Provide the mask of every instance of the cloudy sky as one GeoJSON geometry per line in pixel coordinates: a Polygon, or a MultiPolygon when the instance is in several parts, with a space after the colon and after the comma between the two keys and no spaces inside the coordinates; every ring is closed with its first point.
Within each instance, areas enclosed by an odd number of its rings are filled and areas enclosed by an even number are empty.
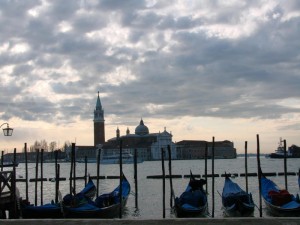
{"type": "Polygon", "coordinates": [[[238,151],[243,153],[245,141],[248,141],[248,151],[256,152],[256,133],[260,136],[262,152],[272,152],[277,146],[280,137],[287,140],[288,145],[300,143],[300,0],[253,0],[249,1],[233,0],[224,1],[218,0],[157,1],[153,0],[76,0],[72,1],[50,0],[0,0],[0,124],[7,122],[15,129],[12,137],[0,136],[0,148],[10,150],[16,147],[20,152],[25,142],[31,146],[35,140],[57,141],[60,146],[66,141],[74,142],[78,145],[93,145],[93,116],[98,90],[105,111],[106,139],[114,137],[117,126],[124,135],[128,126],[132,134],[142,118],[152,133],[166,130],[173,133],[173,141],[190,140],[212,140],[213,135],[216,141],[225,140],[233,141],[238,151]]]}

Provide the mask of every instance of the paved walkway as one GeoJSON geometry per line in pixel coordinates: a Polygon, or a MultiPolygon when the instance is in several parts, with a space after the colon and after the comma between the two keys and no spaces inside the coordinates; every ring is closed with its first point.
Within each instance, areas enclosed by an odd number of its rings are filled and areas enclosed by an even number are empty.
{"type": "Polygon", "coordinates": [[[39,225],[43,224],[44,225],[170,225],[232,225],[300,225],[300,217],[296,218],[222,218],[224,219],[219,218],[211,219],[213,218],[185,219],[176,219],[144,220],[138,219],[134,220],[116,219],[107,220],[89,219],[71,219],[53,220],[49,219],[43,220],[0,220],[0,224],[3,225],[39,225]]]}

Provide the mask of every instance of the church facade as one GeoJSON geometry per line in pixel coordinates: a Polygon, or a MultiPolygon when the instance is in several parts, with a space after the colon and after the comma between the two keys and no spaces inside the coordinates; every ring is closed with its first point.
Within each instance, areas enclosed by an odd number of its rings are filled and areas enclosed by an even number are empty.
{"type": "Polygon", "coordinates": [[[137,154],[139,159],[143,161],[160,160],[161,158],[161,152],[163,148],[165,151],[165,158],[168,159],[167,149],[170,145],[171,155],[171,159],[177,159],[176,146],[172,140],[172,134],[166,130],[166,127],[163,132],[154,133],[150,133],[148,127],[144,123],[143,119],[141,119],[139,125],[135,129],[135,133],[131,134],[129,129],[126,130],[126,134],[121,136],[119,128],[117,128],[115,137],[108,140],[102,147],[103,153],[102,153],[104,157],[108,155],[118,154],[120,150],[120,144],[122,140],[122,150],[134,154],[134,149],[137,149],[137,154]]]}

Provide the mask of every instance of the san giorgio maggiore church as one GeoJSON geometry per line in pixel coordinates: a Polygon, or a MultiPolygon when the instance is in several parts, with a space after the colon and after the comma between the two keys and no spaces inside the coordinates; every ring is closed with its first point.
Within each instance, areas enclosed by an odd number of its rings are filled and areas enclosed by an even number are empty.
{"type": "MultiPolygon", "coordinates": [[[[117,128],[115,137],[105,141],[105,126],[104,113],[98,91],[98,95],[94,112],[94,146],[76,146],[76,160],[83,160],[86,156],[88,160],[95,160],[99,148],[101,148],[101,157],[119,154],[120,152],[120,140],[122,140],[122,151],[134,154],[134,150],[137,150],[138,159],[143,161],[160,160],[161,158],[161,152],[163,148],[165,151],[165,158],[168,158],[167,147],[170,146],[172,159],[195,159],[204,158],[206,145],[208,149],[208,157],[211,157],[212,142],[192,140],[185,140],[175,143],[172,140],[172,134],[164,128],[164,132],[150,133],[142,118],[132,134],[128,128],[123,136],[118,126],[117,128]]],[[[233,142],[227,141],[215,142],[214,146],[216,158],[236,158],[236,149],[233,147],[233,142]]],[[[66,156],[70,155],[70,149],[66,150],[66,156]]]]}

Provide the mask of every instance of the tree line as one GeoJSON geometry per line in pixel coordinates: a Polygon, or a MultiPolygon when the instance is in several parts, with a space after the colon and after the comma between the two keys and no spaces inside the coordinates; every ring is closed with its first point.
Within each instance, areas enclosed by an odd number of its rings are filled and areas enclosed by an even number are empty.
{"type": "Polygon", "coordinates": [[[36,152],[34,151],[43,149],[45,153],[46,152],[52,152],[56,150],[62,150],[60,151],[65,152],[66,149],[71,146],[71,142],[66,140],[62,146],[58,146],[60,145],[55,141],[51,141],[48,145],[48,142],[44,139],[39,141],[37,140],[35,141],[33,145],[30,145],[29,150],[29,152],[36,152]]]}

